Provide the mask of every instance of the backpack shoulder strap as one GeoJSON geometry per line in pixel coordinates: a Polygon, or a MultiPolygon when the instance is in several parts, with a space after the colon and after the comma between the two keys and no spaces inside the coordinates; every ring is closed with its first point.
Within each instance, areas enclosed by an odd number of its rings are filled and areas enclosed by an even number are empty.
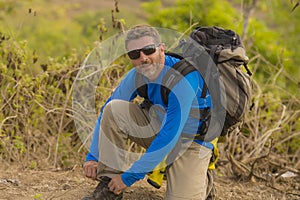
{"type": "Polygon", "coordinates": [[[207,86],[205,82],[204,81],[204,85],[202,89],[201,98],[206,98],[206,95],[208,87],[207,86]]]}
{"type": "Polygon", "coordinates": [[[149,99],[148,96],[148,89],[147,85],[144,80],[143,75],[140,73],[136,72],[136,82],[137,92],[139,96],[145,99],[149,99]]]}
{"type": "Polygon", "coordinates": [[[161,93],[162,99],[166,106],[167,104],[168,106],[168,96],[171,90],[181,79],[184,76],[191,72],[196,70],[193,66],[184,59],[181,60],[173,65],[172,67],[163,78],[162,82],[161,93]]]}

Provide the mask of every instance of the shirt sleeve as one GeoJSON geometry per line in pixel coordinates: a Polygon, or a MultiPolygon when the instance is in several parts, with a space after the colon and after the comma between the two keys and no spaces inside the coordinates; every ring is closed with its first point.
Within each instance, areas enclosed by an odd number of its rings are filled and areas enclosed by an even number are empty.
{"type": "Polygon", "coordinates": [[[160,163],[176,145],[178,141],[183,128],[188,118],[191,106],[196,95],[196,91],[198,90],[199,80],[198,76],[195,74],[198,72],[192,72],[180,80],[174,87],[170,93],[168,97],[168,107],[167,107],[165,120],[163,121],[162,128],[149,147],[140,159],[135,162],[127,171],[122,174],[122,180],[127,186],[131,186],[135,182],[139,180],[144,178],[147,173],[154,169],[156,165],[160,163]]]}

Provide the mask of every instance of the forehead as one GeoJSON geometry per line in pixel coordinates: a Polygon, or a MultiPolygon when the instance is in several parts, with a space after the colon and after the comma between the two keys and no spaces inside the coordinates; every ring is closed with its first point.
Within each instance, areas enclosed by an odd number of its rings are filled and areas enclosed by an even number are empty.
{"type": "Polygon", "coordinates": [[[129,41],[127,45],[127,49],[130,51],[131,50],[140,49],[148,45],[153,44],[154,44],[154,41],[152,37],[148,36],[146,36],[133,40],[129,41]]]}

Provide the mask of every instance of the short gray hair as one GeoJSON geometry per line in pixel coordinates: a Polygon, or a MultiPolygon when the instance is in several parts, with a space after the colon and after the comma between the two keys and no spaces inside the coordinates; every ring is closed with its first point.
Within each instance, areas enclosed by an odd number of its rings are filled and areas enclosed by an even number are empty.
{"type": "Polygon", "coordinates": [[[142,37],[147,36],[152,37],[155,44],[160,44],[161,42],[161,38],[158,32],[155,28],[148,25],[138,25],[133,27],[127,32],[127,33],[125,41],[125,47],[127,50],[127,46],[130,41],[138,39],[142,37]]]}

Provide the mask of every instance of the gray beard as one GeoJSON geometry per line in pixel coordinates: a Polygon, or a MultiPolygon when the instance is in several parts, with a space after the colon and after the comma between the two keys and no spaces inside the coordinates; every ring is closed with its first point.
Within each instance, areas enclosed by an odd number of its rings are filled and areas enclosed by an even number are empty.
{"type": "MultiPolygon", "coordinates": [[[[161,63],[161,57],[159,54],[159,63],[154,64],[150,64],[152,65],[152,69],[149,71],[143,72],[142,68],[141,70],[138,69],[137,71],[142,74],[149,79],[150,79],[156,74],[160,67],[161,63]]],[[[147,65],[146,63],[145,65],[147,65]]]]}

